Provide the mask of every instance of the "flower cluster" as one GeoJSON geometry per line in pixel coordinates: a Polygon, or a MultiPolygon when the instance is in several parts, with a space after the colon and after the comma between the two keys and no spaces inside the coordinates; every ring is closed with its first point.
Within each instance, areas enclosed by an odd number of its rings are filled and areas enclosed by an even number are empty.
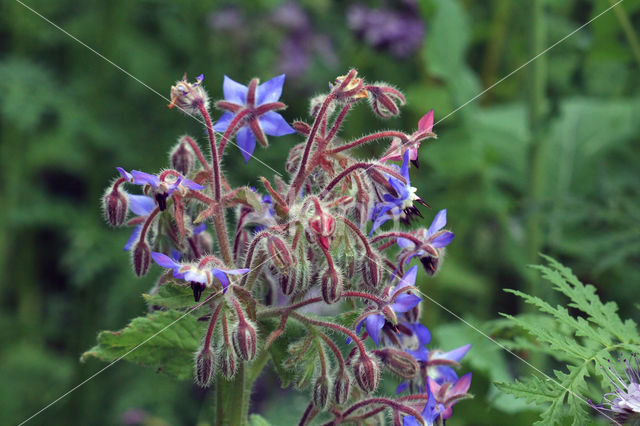
{"type": "Polygon", "coordinates": [[[310,389],[310,403],[302,415],[301,424],[307,423],[324,410],[333,415],[333,424],[350,423],[377,416],[390,409],[397,424],[441,424],[452,415],[452,405],[468,396],[472,373],[459,377],[456,371],[471,345],[445,351],[427,348],[432,336],[422,322],[419,277],[436,274],[454,234],[446,228],[446,209],[438,212],[429,226],[406,230],[407,225],[420,222],[429,207],[411,181],[411,167],[417,168],[420,142],[433,138],[433,110],[425,114],[414,132],[389,131],[375,132],[347,142],[337,136],[348,112],[359,103],[367,101],[373,112],[382,118],[397,115],[405,99],[400,91],[384,83],[369,84],[352,70],[331,83],[329,92],[311,99],[311,122],[297,121],[290,125],[279,112],[286,107],[280,100],[285,79],[283,74],[261,84],[256,78],[244,86],[225,76],[223,85],[224,99],[213,104],[223,112],[215,124],[211,117],[209,96],[204,88],[202,74],[192,83],[185,77],[171,88],[171,106],[201,118],[207,129],[208,155],[192,137],[182,136],[169,153],[170,167],[155,174],[117,168],[119,175],[106,191],[102,201],[107,221],[114,226],[128,225],[134,228],[124,250],[130,250],[136,275],[146,275],[152,260],[165,271],[152,291],[164,286],[181,286],[192,292],[196,306],[184,306],[209,323],[195,358],[194,376],[199,386],[210,386],[217,372],[237,385],[240,393],[246,386],[244,375],[235,374],[260,353],[271,357],[270,346],[286,344],[288,357],[271,358],[278,371],[294,370],[296,387],[310,389]],[[231,188],[221,164],[229,144],[237,145],[245,162],[252,158],[257,143],[267,148],[269,138],[297,132],[305,141],[292,147],[285,165],[289,177],[259,178],[264,190],[246,186],[231,188]],[[375,396],[384,370],[401,378],[395,397],[375,396]],[[387,143],[381,157],[364,162],[351,153],[356,146],[387,143]],[[128,194],[124,185],[140,187],[140,194],[128,194]],[[332,315],[326,315],[325,305],[333,305],[332,315]],[[291,329],[306,329],[302,336],[291,329]]]}

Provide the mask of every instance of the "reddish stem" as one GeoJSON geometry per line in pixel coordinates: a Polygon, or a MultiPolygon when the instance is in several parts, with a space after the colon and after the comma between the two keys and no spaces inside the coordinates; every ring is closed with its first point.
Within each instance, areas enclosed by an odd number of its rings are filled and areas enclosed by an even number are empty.
{"type": "Polygon", "coordinates": [[[197,143],[189,136],[184,136],[183,138],[191,147],[195,153],[205,170],[209,171],[210,167],[208,163],[204,157],[197,143]]]}
{"type": "Polygon", "coordinates": [[[300,320],[300,321],[326,328],[332,329],[340,332],[350,337],[356,344],[360,353],[362,357],[367,357],[366,350],[363,344],[355,333],[345,327],[338,324],[318,320],[307,317],[296,312],[291,312],[291,316],[292,316],[300,320]]]}
{"type": "Polygon", "coordinates": [[[399,173],[391,168],[379,164],[371,163],[356,163],[344,170],[329,183],[322,192],[319,197],[323,199],[328,195],[331,190],[336,185],[344,178],[355,170],[360,169],[365,169],[367,170],[374,167],[390,175],[399,180],[406,185],[406,179],[399,173]]]}
{"type": "Polygon", "coordinates": [[[423,241],[411,234],[403,232],[391,231],[393,232],[386,232],[378,235],[371,239],[371,243],[374,243],[383,239],[390,238],[403,238],[407,239],[411,241],[419,247],[421,247],[424,243],[423,241]]]}
{"type": "Polygon", "coordinates": [[[236,128],[238,124],[250,111],[248,108],[244,108],[244,109],[238,112],[229,124],[226,130],[221,139],[219,148],[218,149],[218,156],[222,157],[225,147],[227,143],[233,135],[237,129],[236,128]]]}
{"type": "Polygon", "coordinates": [[[210,147],[212,159],[213,180],[212,185],[215,200],[219,202],[221,198],[220,175],[220,167],[216,143],[215,132],[214,132],[210,116],[204,104],[200,103],[198,105],[200,113],[205,121],[210,147]]]}
{"type": "Polygon", "coordinates": [[[139,241],[143,241],[145,238],[148,229],[155,216],[158,214],[160,210],[157,206],[147,217],[144,224],[139,236],[139,241]]]}
{"type": "Polygon", "coordinates": [[[327,155],[332,155],[355,147],[375,140],[382,139],[397,137],[404,141],[408,141],[408,137],[405,133],[397,131],[384,131],[371,134],[358,139],[354,141],[340,146],[327,151],[327,155]]]}
{"type": "Polygon", "coordinates": [[[357,402],[342,413],[342,416],[345,417],[362,407],[367,405],[376,404],[386,405],[394,410],[404,412],[413,416],[420,422],[424,425],[424,420],[419,412],[413,408],[405,405],[393,400],[388,398],[378,397],[374,397],[357,402]]]}
{"type": "Polygon", "coordinates": [[[211,342],[212,335],[215,328],[215,325],[223,304],[224,302],[221,301],[216,308],[210,320],[208,328],[207,333],[205,336],[204,347],[208,348],[211,342]]]}
{"type": "Polygon", "coordinates": [[[338,220],[339,219],[348,226],[351,230],[361,241],[365,248],[367,256],[372,255],[372,250],[366,237],[356,225],[348,219],[342,216],[338,216],[338,220]]]}
{"type": "Polygon", "coordinates": [[[343,121],[351,107],[352,104],[348,103],[350,104],[345,105],[333,123],[328,135],[324,138],[324,142],[323,147],[327,145],[332,141],[339,129],[343,121]]]}
{"type": "Polygon", "coordinates": [[[123,177],[120,177],[114,182],[112,191],[117,191],[120,185],[125,182],[128,182],[128,180],[123,177]]]}

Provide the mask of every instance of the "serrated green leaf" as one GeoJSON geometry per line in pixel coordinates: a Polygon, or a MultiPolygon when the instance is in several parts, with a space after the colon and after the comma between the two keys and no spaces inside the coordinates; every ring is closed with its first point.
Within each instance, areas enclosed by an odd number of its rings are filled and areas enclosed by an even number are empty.
{"type": "Polygon", "coordinates": [[[143,365],[154,368],[158,371],[182,380],[192,379],[194,352],[198,349],[207,324],[203,322],[198,322],[197,317],[173,310],[155,312],[146,316],[133,319],[129,325],[122,330],[116,332],[110,331],[103,331],[98,336],[98,344],[82,355],[81,360],[84,361],[88,358],[93,357],[109,362],[122,358],[143,365]]]}

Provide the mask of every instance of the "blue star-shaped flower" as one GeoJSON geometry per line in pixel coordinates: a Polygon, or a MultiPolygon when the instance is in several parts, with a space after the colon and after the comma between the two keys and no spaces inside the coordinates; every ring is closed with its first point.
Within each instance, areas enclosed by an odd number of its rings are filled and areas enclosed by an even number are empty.
{"type": "Polygon", "coordinates": [[[259,85],[250,83],[248,87],[236,82],[227,76],[224,77],[223,89],[225,100],[218,102],[217,106],[227,110],[215,124],[214,130],[224,133],[237,115],[242,114],[241,127],[237,130],[236,139],[244,158],[247,163],[255,150],[256,138],[263,146],[267,146],[266,135],[280,136],[296,132],[276,110],[283,109],[284,105],[279,100],[286,75],[282,74],[259,85]]]}

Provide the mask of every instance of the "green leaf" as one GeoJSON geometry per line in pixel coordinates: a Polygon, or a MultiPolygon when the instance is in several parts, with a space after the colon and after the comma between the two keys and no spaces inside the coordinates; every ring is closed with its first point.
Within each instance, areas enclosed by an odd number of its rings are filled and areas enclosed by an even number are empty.
{"type": "MultiPolygon", "coordinates": [[[[187,308],[191,307],[195,304],[192,291],[189,287],[170,284],[166,284],[159,287],[157,292],[152,294],[142,294],[143,297],[149,306],[157,306],[172,309],[187,308]]],[[[210,289],[206,289],[201,296],[203,301],[212,290],[210,289]]]]}
{"type": "Polygon", "coordinates": [[[552,285],[554,290],[568,297],[569,301],[566,306],[571,307],[573,311],[562,305],[554,306],[541,299],[516,290],[504,290],[521,298],[538,309],[539,315],[520,315],[516,317],[504,314],[515,329],[524,330],[536,340],[530,343],[518,336],[505,343],[506,347],[524,349],[530,352],[549,355],[566,366],[553,371],[555,379],[549,376],[546,381],[536,376],[511,383],[495,383],[501,391],[535,404],[545,406],[537,424],[565,424],[567,419],[571,419],[573,425],[588,424],[593,414],[587,403],[587,395],[590,391],[587,378],[599,376],[602,389],[594,395],[601,397],[612,390],[604,373],[596,366],[603,366],[611,352],[626,350],[633,352],[640,350],[640,337],[635,322],[628,320],[624,321],[618,316],[616,303],[603,303],[598,296],[594,286],[582,284],[572,271],[550,257],[543,256],[549,265],[535,266],[552,285]]]}
{"type": "MultiPolygon", "coordinates": [[[[282,388],[288,387],[294,379],[296,375],[296,371],[285,366],[285,362],[289,355],[288,349],[291,343],[299,339],[304,335],[305,329],[299,322],[289,318],[285,333],[277,338],[270,346],[268,350],[270,354],[273,367],[280,378],[282,388]]],[[[279,325],[279,321],[271,318],[264,319],[259,322],[260,328],[260,335],[267,336],[279,325]]]]}
{"type": "Polygon", "coordinates": [[[110,363],[121,358],[146,366],[154,368],[158,371],[182,380],[191,379],[193,372],[193,357],[199,346],[207,324],[203,322],[198,322],[197,317],[173,310],[155,312],[146,316],[133,319],[129,325],[119,332],[103,331],[98,336],[98,344],[82,355],[81,360],[85,362],[87,358],[94,357],[110,363]]]}
{"type": "Polygon", "coordinates": [[[260,415],[256,414],[251,414],[249,418],[249,426],[271,426],[271,422],[270,424],[265,418],[260,415]]]}

